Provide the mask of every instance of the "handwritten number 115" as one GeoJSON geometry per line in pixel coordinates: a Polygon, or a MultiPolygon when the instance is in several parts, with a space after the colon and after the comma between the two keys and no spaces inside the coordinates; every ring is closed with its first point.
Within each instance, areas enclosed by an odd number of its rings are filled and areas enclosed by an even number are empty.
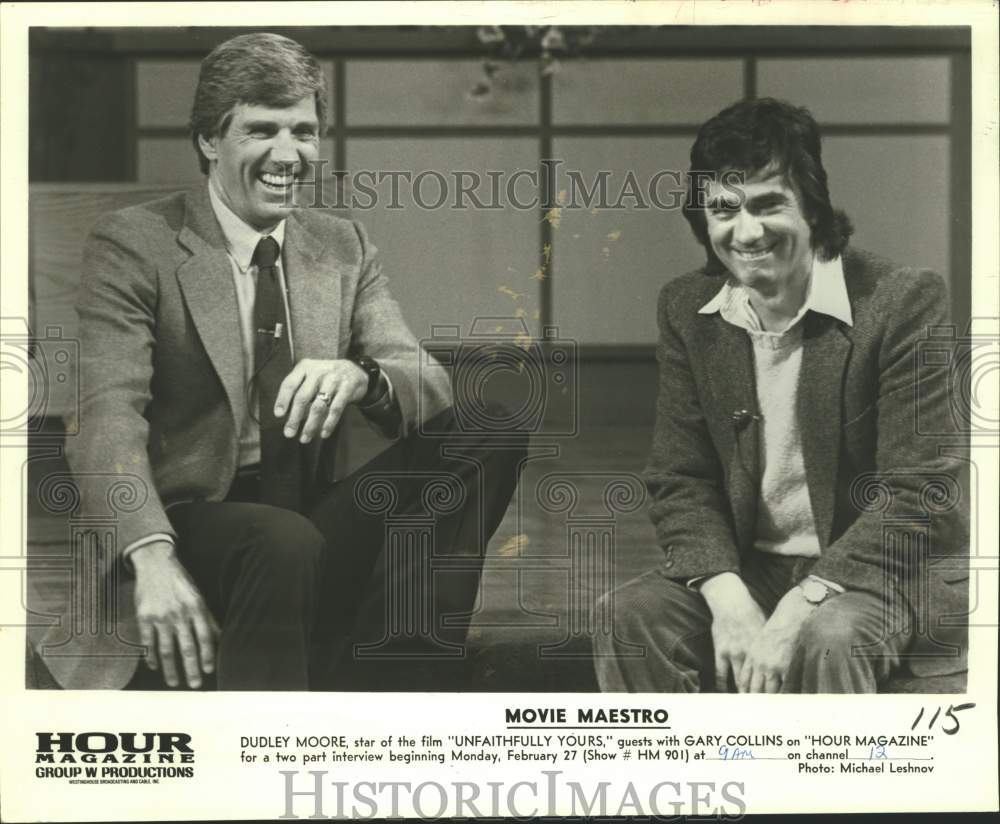
{"type": "MultiPolygon", "coordinates": [[[[965,703],[958,705],[950,705],[945,713],[945,719],[950,718],[954,725],[948,727],[942,726],[941,731],[948,735],[954,735],[960,730],[960,723],[956,715],[956,713],[975,707],[976,703],[965,703]]],[[[943,708],[938,707],[930,719],[927,725],[928,730],[933,728],[943,708]]],[[[921,708],[912,725],[911,730],[915,729],[920,722],[925,712],[924,708],[921,708]]]]}

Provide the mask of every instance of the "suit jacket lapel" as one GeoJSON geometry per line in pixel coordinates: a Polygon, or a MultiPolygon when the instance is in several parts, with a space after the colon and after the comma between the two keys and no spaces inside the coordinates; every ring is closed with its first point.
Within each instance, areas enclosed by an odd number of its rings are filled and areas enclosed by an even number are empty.
{"type": "Polygon", "coordinates": [[[852,345],[840,322],[829,316],[809,312],[804,320],[803,351],[798,397],[797,414],[802,442],[803,457],[817,534],[822,547],[826,548],[832,532],[841,438],[842,410],[842,392],[844,372],[852,345]]]}
{"type": "Polygon", "coordinates": [[[323,260],[324,244],[307,226],[298,214],[293,211],[286,224],[283,263],[289,298],[293,339],[296,361],[306,358],[335,359],[339,357],[339,314],[341,299],[341,279],[336,271],[324,271],[323,267],[336,269],[333,264],[323,260]]]}
{"type": "Polygon", "coordinates": [[[192,255],[178,268],[177,276],[186,304],[199,336],[224,388],[229,401],[237,434],[241,428],[246,406],[244,365],[238,306],[233,281],[232,266],[226,249],[224,237],[212,210],[206,186],[187,195],[184,222],[177,239],[192,255]]]}
{"type": "Polygon", "coordinates": [[[728,457],[724,456],[729,472],[731,501],[736,533],[744,543],[753,539],[755,527],[759,481],[759,424],[750,417],[758,412],[752,346],[747,332],[723,320],[719,314],[699,316],[699,350],[704,356],[714,401],[710,416],[714,416],[717,430],[728,435],[728,457]]]}
{"type": "MultiPolygon", "coordinates": [[[[339,359],[339,315],[341,300],[341,277],[336,268],[336,256],[326,249],[322,239],[311,230],[301,214],[293,211],[287,220],[282,254],[283,270],[288,289],[295,362],[305,358],[320,359],[339,359]]],[[[316,479],[322,450],[329,444],[316,438],[304,448],[304,470],[306,479],[316,479]]]]}
{"type": "Polygon", "coordinates": [[[705,354],[718,414],[724,418],[732,429],[737,459],[742,470],[755,480],[758,474],[758,427],[749,415],[757,415],[758,410],[755,386],[753,351],[747,332],[723,320],[719,314],[708,317],[713,334],[705,340],[705,354]]]}

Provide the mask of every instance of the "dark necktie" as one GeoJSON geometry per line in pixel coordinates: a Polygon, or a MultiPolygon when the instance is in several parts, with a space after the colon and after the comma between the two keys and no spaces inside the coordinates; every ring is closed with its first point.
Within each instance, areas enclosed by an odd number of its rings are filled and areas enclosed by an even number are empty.
{"type": "Polygon", "coordinates": [[[286,438],[282,431],[285,419],[273,416],[274,406],[281,383],[292,369],[290,338],[285,312],[285,306],[276,264],[280,250],[277,242],[270,236],[259,240],[252,259],[258,270],[254,307],[255,346],[254,351],[254,374],[251,381],[250,409],[256,412],[260,428],[261,474],[260,499],[262,503],[297,510],[301,504],[301,451],[297,438],[286,438]]]}

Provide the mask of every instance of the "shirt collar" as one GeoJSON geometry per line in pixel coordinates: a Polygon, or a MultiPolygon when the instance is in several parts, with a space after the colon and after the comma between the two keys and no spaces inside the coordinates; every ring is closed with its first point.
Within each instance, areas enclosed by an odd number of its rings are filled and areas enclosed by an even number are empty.
{"type": "MultiPolygon", "coordinates": [[[[245,273],[251,265],[253,254],[260,239],[266,236],[258,232],[247,224],[228,207],[217,194],[213,183],[209,181],[208,188],[212,208],[222,229],[228,251],[242,273],[245,273]]],[[[269,235],[275,239],[280,249],[283,245],[285,228],[285,220],[282,220],[269,235]]]]}
{"type": "MultiPolygon", "coordinates": [[[[849,326],[853,326],[853,317],[843,270],[842,260],[839,256],[829,261],[824,261],[814,257],[808,292],[805,302],[796,319],[800,318],[809,310],[830,316],[845,323],[849,326]]],[[[732,306],[736,300],[745,298],[745,288],[730,277],[715,296],[697,311],[701,314],[712,314],[723,311],[727,307],[732,306]]]]}

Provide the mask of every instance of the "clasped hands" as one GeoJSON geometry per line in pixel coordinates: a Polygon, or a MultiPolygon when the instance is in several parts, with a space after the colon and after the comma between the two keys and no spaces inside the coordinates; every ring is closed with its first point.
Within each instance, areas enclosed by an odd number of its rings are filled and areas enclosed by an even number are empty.
{"type": "Polygon", "coordinates": [[[741,579],[733,573],[721,573],[705,581],[700,589],[712,613],[712,636],[714,648],[716,690],[726,692],[731,674],[739,692],[764,693],[780,692],[791,662],[802,626],[817,607],[807,601],[799,587],[793,587],[779,602],[771,616],[767,618],[741,579]]]}

